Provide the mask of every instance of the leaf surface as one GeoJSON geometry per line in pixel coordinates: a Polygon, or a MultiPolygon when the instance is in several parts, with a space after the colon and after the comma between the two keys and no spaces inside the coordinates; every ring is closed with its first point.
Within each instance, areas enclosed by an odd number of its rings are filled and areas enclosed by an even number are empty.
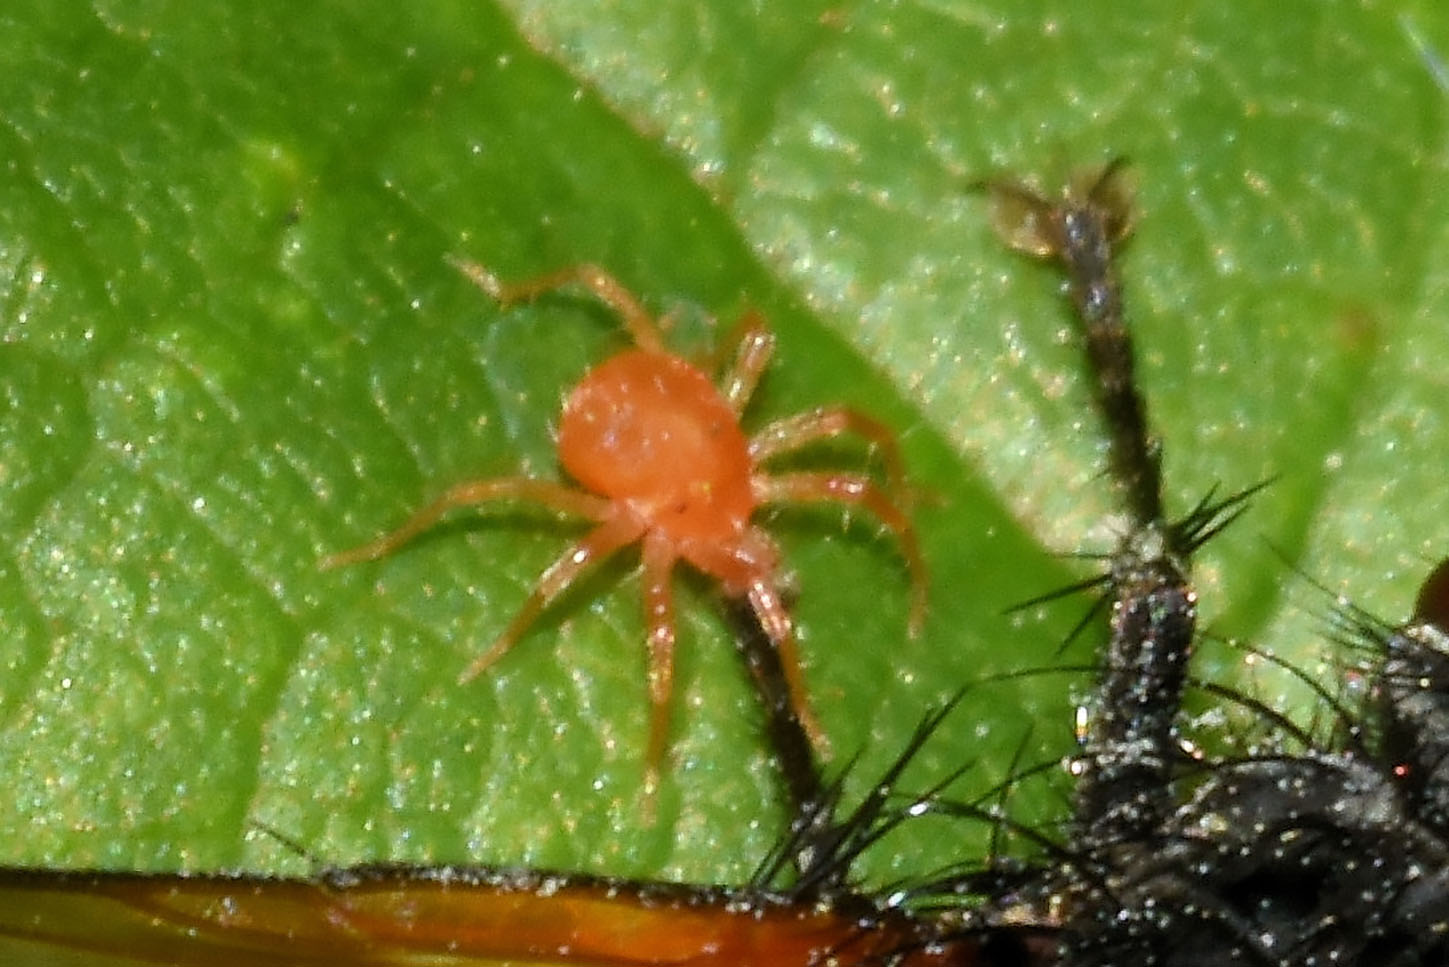
{"type": "MultiPolygon", "coordinates": [[[[517,506],[458,515],[388,560],[322,573],[317,559],[388,530],[452,483],[501,474],[557,475],[551,438],[561,397],[587,367],[625,344],[609,313],[573,294],[500,309],[445,261],[461,255],[515,279],[586,260],[605,265],[660,314],[681,306],[678,338],[698,349],[748,305],[769,316],[781,345],[747,425],[839,400],[881,416],[903,437],[932,581],[931,618],[919,639],[904,635],[908,587],[896,546],[862,515],[787,511],[762,518],[786,549],[812,692],[841,761],[861,749],[861,778],[887,762],[927,707],[986,675],[1090,660],[1085,640],[1056,655],[1085,601],[1003,616],[1003,608],[1091,572],[1059,553],[1110,549],[1114,535],[1101,446],[1058,277],[992,238],[975,179],[1008,175],[1058,185],[1076,168],[1126,154],[1140,178],[1140,220],[1123,264],[1142,378],[1165,449],[1170,505],[1184,511],[1208,490],[1277,480],[1197,565],[1207,623],[1331,677],[1340,673],[1320,634],[1325,602],[1276,556],[1389,617],[1405,613],[1420,575],[1442,555],[1447,325],[1446,96],[1429,45],[1449,51],[1449,17],[1436,6],[1300,1],[1255,13],[1203,2],[1112,16],[1063,2],[768,5],[489,3],[208,5],[98,2],[87,9],[21,0],[0,13],[5,177],[0,215],[0,623],[8,639],[0,682],[0,821],[7,865],[305,872],[311,863],[251,826],[276,827],[327,863],[484,861],[722,882],[743,881],[784,824],[754,701],[708,581],[684,576],[672,760],[655,824],[643,822],[640,789],[647,718],[638,582],[626,558],[571,595],[486,676],[455,684],[578,528],[517,506]]],[[[1063,674],[979,685],[913,774],[918,785],[968,760],[963,796],[1000,780],[1023,741],[1028,762],[1066,754],[1080,677],[1063,674]]],[[[876,853],[877,876],[981,854],[988,830],[953,830],[953,856],[924,833],[876,853]]],[[[1209,643],[1198,670],[1312,714],[1304,695],[1209,643]]],[[[1027,819],[1058,815],[1050,783],[1014,803],[1027,819]]],[[[818,455],[822,465],[871,466],[866,450],[843,445],[818,455]]]]}

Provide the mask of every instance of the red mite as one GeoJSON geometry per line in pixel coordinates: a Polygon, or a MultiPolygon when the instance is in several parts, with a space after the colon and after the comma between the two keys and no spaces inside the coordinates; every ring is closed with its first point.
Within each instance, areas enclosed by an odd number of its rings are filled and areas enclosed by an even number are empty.
{"type": "Polygon", "coordinates": [[[912,526],[898,499],[905,485],[898,445],[888,427],[844,406],[823,407],[768,424],[747,438],[739,419],[773,352],[774,338],[760,313],[748,311],[737,324],[733,357],[718,386],[696,365],[666,349],[660,325],[625,287],[597,266],[580,265],[516,284],[505,284],[481,265],[459,262],[460,269],[503,306],[577,283],[617,312],[635,345],[592,368],[566,398],[558,432],[559,461],[578,486],[527,477],[490,478],[457,484],[395,530],[367,544],[323,559],[324,569],[374,559],[392,553],[455,508],[498,500],[523,500],[593,521],[594,527],[546,570],[514,619],[462,676],[464,683],[487,669],[518,641],[540,614],[586,571],[627,546],[640,545],[652,709],[645,792],[654,791],[666,743],[676,635],[671,590],[671,572],[681,560],[718,581],[725,595],[746,599],[781,659],[794,710],[818,747],[824,738],[809,705],[791,619],[779,591],[779,548],[750,518],[765,503],[829,500],[866,508],[898,538],[914,584],[909,628],[914,635],[925,617],[925,569],[912,526]],[[884,490],[864,474],[844,472],[766,473],[761,465],[772,458],[844,432],[856,432],[879,450],[889,477],[884,490]]]}

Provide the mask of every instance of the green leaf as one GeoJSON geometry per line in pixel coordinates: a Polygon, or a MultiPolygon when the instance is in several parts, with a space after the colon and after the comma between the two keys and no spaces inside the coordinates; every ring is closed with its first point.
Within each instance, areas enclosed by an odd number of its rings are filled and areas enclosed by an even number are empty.
{"type": "MultiPolygon", "coordinates": [[[[482,678],[456,683],[578,529],[522,508],[461,513],[387,560],[322,573],[318,559],[381,534],[455,482],[505,474],[557,475],[551,435],[562,393],[625,339],[609,313],[574,293],[500,309],[446,262],[461,255],[516,279],[587,260],[606,266],[659,314],[681,306],[680,338],[697,347],[711,338],[698,320],[759,307],[781,343],[747,426],[831,401],[879,414],[904,440],[933,587],[925,634],[906,637],[907,582],[896,545],[869,521],[828,511],[766,515],[793,576],[811,690],[841,763],[859,749],[858,788],[892,756],[926,709],[983,675],[1088,661],[1087,642],[1056,652],[1084,606],[1069,601],[1008,618],[1002,609],[1088,572],[1058,554],[1112,546],[1112,507],[1071,323],[1053,270],[1009,253],[991,234],[973,179],[1004,174],[1059,184],[1074,168],[1126,154],[1141,180],[1140,221],[1122,268],[1174,507],[1277,475],[1248,516],[1203,553],[1197,575],[1210,628],[1275,650],[1331,680],[1342,672],[1320,635],[1325,601],[1276,555],[1389,618],[1402,613],[1445,539],[1437,472],[1449,438],[1443,407],[1449,312],[1446,94],[1420,41],[1449,52],[1449,17],[1436,6],[1297,1],[1273,9],[1202,3],[1111,16],[1074,3],[792,5],[483,3],[213,5],[97,2],[86,10],[22,0],[0,13],[3,138],[0,335],[0,626],[8,641],[0,684],[0,822],[7,865],[305,872],[310,863],[252,825],[275,827],[326,863],[475,861],[740,882],[785,822],[755,703],[709,581],[683,576],[671,764],[652,825],[639,792],[648,719],[638,581],[626,559],[573,593],[482,678]]],[[[1080,676],[1060,674],[976,686],[911,775],[921,783],[969,760],[963,795],[1000,781],[1025,737],[1028,763],[1065,754],[1080,676]]],[[[952,857],[924,834],[890,843],[872,858],[877,876],[982,854],[987,830],[953,830],[952,857]]],[[[1209,644],[1198,669],[1277,701],[1288,685],[1209,644]]],[[[1026,818],[1056,817],[1065,775],[1014,801],[1026,818]]],[[[828,465],[869,466],[864,447],[826,447],[828,465]]]]}

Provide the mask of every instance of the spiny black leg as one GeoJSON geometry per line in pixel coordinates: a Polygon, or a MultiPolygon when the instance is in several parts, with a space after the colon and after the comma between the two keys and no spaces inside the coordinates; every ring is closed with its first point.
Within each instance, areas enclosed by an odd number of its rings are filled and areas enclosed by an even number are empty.
{"type": "MultiPolygon", "coordinates": [[[[1338,610],[1338,638],[1371,651],[1372,697],[1362,712],[1331,701],[1343,746],[1330,748],[1272,708],[1243,695],[1234,699],[1257,715],[1272,741],[1250,744],[1242,757],[1208,757],[1189,769],[1177,746],[1176,724],[1195,632],[1195,598],[1187,573],[1192,554],[1239,514],[1256,487],[1219,501],[1211,494],[1175,523],[1162,510],[1159,451],[1148,435],[1145,407],[1132,385],[1132,352],[1111,257],[1128,224],[1115,164],[1053,201],[1017,185],[992,185],[998,230],[1014,248],[1059,260],[1066,272],[1111,449],[1109,462],[1130,522],[1105,582],[1112,632],[1084,729],[1068,862],[1046,873],[1041,891],[1065,910],[1059,962],[1074,967],[1342,963],[1410,964],[1449,963],[1449,562],[1440,565],[1425,582],[1411,621],[1395,627],[1347,604],[1338,610]]],[[[1228,690],[1209,686],[1218,697],[1235,698],[1228,690]]]]}
{"type": "Polygon", "coordinates": [[[1227,506],[1205,502],[1179,524],[1170,523],[1163,510],[1159,447],[1149,434],[1145,403],[1136,387],[1133,344],[1124,316],[1121,285],[1114,262],[1115,253],[1130,231],[1130,196],[1121,159],[1074,183],[1059,199],[1050,199],[1020,185],[989,183],[996,229],[1010,246],[1040,257],[1052,257],[1062,266],[1081,331],[1097,404],[1109,441],[1109,467],[1128,515],[1128,531],[1113,558],[1107,582],[1111,609],[1111,634],[1083,740],[1077,807],[1078,838],[1093,843],[1141,841],[1172,809],[1171,767],[1176,754],[1175,724],[1195,632],[1196,598],[1187,577],[1188,557],[1227,506]]]}
{"type": "Polygon", "coordinates": [[[776,649],[760,626],[747,601],[731,599],[726,605],[737,646],[749,669],[766,716],[765,733],[784,783],[792,820],[792,840],[799,854],[777,859],[792,864],[798,874],[808,865],[818,840],[827,835],[832,815],[831,800],[813,744],[795,712],[786,678],[776,649]]]}
{"type": "Polygon", "coordinates": [[[1233,521],[1257,487],[1217,500],[1212,492],[1176,522],[1163,509],[1160,446],[1150,433],[1145,403],[1136,386],[1133,344],[1125,316],[1115,254],[1130,230],[1130,197],[1119,160],[1072,184],[1057,200],[1015,184],[989,184],[996,230],[1012,248],[1057,261],[1064,271],[1109,448],[1108,467],[1126,514],[1127,527],[1103,580],[1103,600],[1110,605],[1110,635],[1081,731],[1068,865],[1051,876],[1046,893],[1066,900],[1061,959],[1074,966],[1160,962],[1174,946],[1170,931],[1224,932],[1226,948],[1253,959],[1259,951],[1243,937],[1230,903],[1199,897],[1189,905],[1190,881],[1179,876],[1171,854],[1181,850],[1172,825],[1180,806],[1176,784],[1185,764],[1176,729],[1196,632],[1196,595],[1188,576],[1191,557],[1201,545],[1233,521]]]}
{"type": "Polygon", "coordinates": [[[1163,521],[1159,448],[1148,432],[1145,404],[1136,386],[1133,344],[1124,318],[1122,288],[1114,261],[1116,251],[1130,233],[1131,190],[1126,181],[1125,160],[1120,158],[1076,181],[1060,199],[1049,199],[1019,184],[987,183],[994,202],[993,219],[998,232],[1009,246],[1036,256],[1055,258],[1064,269],[1094,381],[1094,396],[1110,441],[1109,463],[1134,527],[1150,526],[1163,521]]]}

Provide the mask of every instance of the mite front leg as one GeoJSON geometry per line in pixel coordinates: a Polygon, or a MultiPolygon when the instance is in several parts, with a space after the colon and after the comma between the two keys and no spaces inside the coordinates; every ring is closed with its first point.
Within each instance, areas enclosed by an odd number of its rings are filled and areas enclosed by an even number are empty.
{"type": "Polygon", "coordinates": [[[449,256],[449,262],[504,307],[517,302],[530,301],[538,296],[572,284],[581,285],[617,313],[636,344],[641,348],[653,352],[665,352],[664,340],[654,319],[630,290],[599,266],[587,263],[568,267],[540,276],[508,284],[480,263],[449,256]]]}
{"type": "Polygon", "coordinates": [[[750,310],[743,314],[734,327],[729,338],[721,345],[733,347],[733,356],[721,379],[721,392],[737,417],[742,414],[773,354],[776,341],[764,318],[758,311],[750,310]]]}
{"type": "Polygon", "coordinates": [[[607,500],[554,483],[527,478],[505,477],[464,483],[452,487],[431,504],[416,513],[397,529],[361,546],[326,556],[318,564],[323,571],[387,556],[433,526],[440,518],[453,509],[499,500],[521,500],[537,504],[565,514],[601,521],[608,515],[611,505],[607,500]]]}

